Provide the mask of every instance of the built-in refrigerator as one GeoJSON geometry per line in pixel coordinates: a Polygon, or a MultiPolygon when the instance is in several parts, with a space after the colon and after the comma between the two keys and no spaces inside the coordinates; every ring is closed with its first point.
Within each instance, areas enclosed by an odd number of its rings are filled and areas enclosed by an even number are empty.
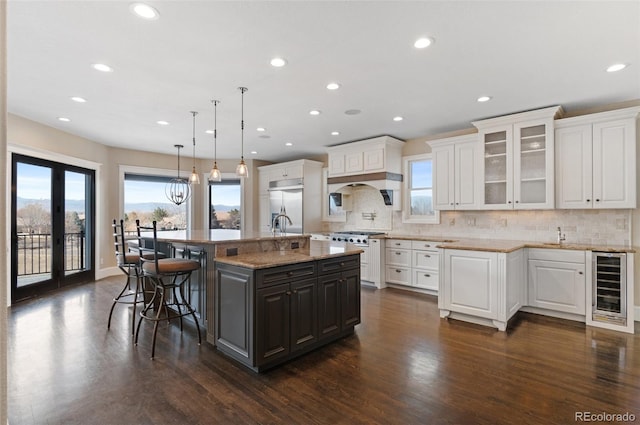
{"type": "Polygon", "coordinates": [[[270,210],[271,214],[271,221],[280,214],[286,214],[291,220],[291,224],[284,218],[279,218],[275,224],[275,232],[278,233],[282,230],[287,233],[291,233],[302,234],[304,230],[303,225],[303,188],[302,179],[295,179],[291,180],[283,180],[270,182],[269,187],[270,210]]]}

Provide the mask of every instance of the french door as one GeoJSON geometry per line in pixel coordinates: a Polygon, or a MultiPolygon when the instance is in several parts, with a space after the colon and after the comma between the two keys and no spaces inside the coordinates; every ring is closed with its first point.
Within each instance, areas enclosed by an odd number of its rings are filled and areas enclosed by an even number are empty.
{"type": "Polygon", "coordinates": [[[12,183],[11,224],[12,250],[11,297],[12,303],[73,283],[93,281],[95,277],[94,259],[95,211],[95,171],[18,154],[12,154],[12,183]]]}

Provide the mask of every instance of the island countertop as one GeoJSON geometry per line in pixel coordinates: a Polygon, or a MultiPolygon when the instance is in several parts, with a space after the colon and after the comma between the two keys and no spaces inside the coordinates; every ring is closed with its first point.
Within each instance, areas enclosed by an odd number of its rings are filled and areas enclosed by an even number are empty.
{"type": "MultiPolygon", "coordinates": [[[[188,229],[184,230],[159,230],[157,233],[158,240],[162,241],[178,243],[182,242],[192,244],[207,244],[227,242],[246,241],[254,241],[273,240],[274,236],[269,233],[265,233],[235,230],[233,229],[197,229],[193,230],[188,229]]],[[[276,237],[281,239],[294,238],[298,238],[302,236],[309,236],[311,235],[293,234],[288,234],[282,235],[278,234],[276,237]]],[[[147,235],[152,237],[152,232],[147,235]]]]}
{"type": "Polygon", "coordinates": [[[363,250],[352,244],[341,242],[312,240],[308,247],[304,248],[240,254],[235,256],[217,257],[216,262],[239,266],[251,269],[260,269],[312,261],[329,258],[358,254],[362,253],[363,250]]]}

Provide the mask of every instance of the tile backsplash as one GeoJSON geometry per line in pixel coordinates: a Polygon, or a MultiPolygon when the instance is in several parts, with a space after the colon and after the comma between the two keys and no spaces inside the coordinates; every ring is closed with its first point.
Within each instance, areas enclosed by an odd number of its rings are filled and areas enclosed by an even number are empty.
{"type": "Polygon", "coordinates": [[[352,230],[380,230],[390,234],[407,235],[422,235],[438,237],[459,237],[522,240],[541,242],[554,242],[557,236],[557,227],[561,227],[567,243],[577,243],[607,245],[629,245],[631,240],[631,229],[632,211],[627,209],[619,210],[543,210],[521,211],[441,211],[440,216],[440,224],[418,224],[402,223],[402,211],[393,211],[391,207],[385,206],[381,196],[375,189],[364,186],[353,190],[353,210],[347,213],[347,221],[343,223],[325,223],[325,231],[352,230]]]}

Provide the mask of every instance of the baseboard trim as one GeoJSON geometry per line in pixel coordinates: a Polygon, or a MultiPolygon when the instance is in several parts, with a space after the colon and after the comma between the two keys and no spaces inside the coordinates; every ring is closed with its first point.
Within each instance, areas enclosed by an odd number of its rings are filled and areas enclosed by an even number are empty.
{"type": "Polygon", "coordinates": [[[117,267],[116,266],[112,267],[99,269],[96,271],[95,278],[96,280],[100,280],[108,277],[117,275],[122,273],[122,271],[117,267]]]}

